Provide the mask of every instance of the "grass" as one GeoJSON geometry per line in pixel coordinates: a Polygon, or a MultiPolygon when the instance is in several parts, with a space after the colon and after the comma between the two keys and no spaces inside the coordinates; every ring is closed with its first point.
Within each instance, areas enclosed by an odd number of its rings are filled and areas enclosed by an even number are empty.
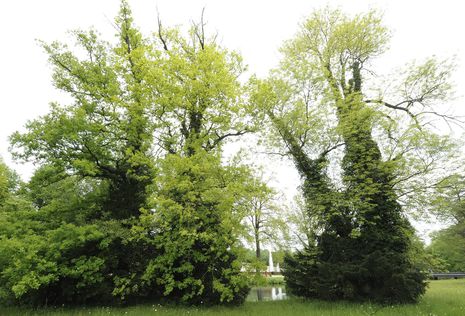
{"type": "Polygon", "coordinates": [[[254,278],[251,283],[250,286],[266,286],[283,285],[284,287],[284,276],[280,275],[274,275],[276,276],[266,277],[261,276],[258,278],[254,278]]]}
{"type": "Polygon", "coordinates": [[[446,280],[432,281],[427,292],[418,304],[397,306],[382,306],[371,304],[360,304],[345,302],[336,303],[319,301],[306,301],[298,299],[290,299],[285,301],[247,302],[239,307],[192,308],[180,307],[168,307],[157,305],[144,305],[121,308],[114,307],[58,309],[41,309],[36,311],[17,308],[0,308],[0,316],[6,316],[33,315],[52,316],[117,315],[151,315],[178,316],[182,315],[189,316],[211,315],[234,316],[260,315],[273,316],[309,315],[328,316],[356,316],[365,315],[388,316],[420,315],[431,316],[437,315],[454,316],[465,315],[465,279],[457,280],[446,280]]]}
{"type": "Polygon", "coordinates": [[[284,285],[284,276],[274,276],[266,278],[266,281],[267,285],[284,285]]]}

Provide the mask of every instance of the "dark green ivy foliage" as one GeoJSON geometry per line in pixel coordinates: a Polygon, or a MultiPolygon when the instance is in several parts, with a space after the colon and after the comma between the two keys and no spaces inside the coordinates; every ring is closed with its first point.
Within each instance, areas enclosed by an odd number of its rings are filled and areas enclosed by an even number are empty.
{"type": "Polygon", "coordinates": [[[124,0],[116,20],[118,42],[114,45],[101,40],[96,32],[73,32],[81,58],[62,43],[43,44],[54,70],[53,81],[57,88],[69,94],[74,101],[68,106],[52,104],[50,113],[28,123],[26,133],[16,133],[11,137],[13,153],[17,158],[36,162],[41,165],[24,189],[27,203],[12,202],[7,188],[12,186],[2,174],[0,185],[0,302],[6,304],[52,305],[132,303],[149,300],[163,300],[187,304],[241,304],[248,291],[246,277],[239,272],[237,219],[233,214],[235,199],[240,189],[232,167],[223,166],[220,161],[221,145],[228,137],[246,133],[239,107],[241,86],[237,78],[243,70],[238,56],[223,49],[205,37],[202,26],[194,26],[187,39],[177,30],[160,29],[155,38],[144,38],[134,25],[128,5],[124,0]]]}
{"type": "MultiPolygon", "coordinates": [[[[392,189],[390,172],[381,160],[380,152],[372,138],[369,130],[364,128],[356,129],[357,121],[351,112],[351,127],[345,138],[346,149],[343,161],[344,179],[347,188],[339,197],[350,203],[336,203],[326,209],[327,215],[321,234],[316,236],[315,243],[294,255],[285,257],[285,274],[288,291],[299,296],[327,299],[369,300],[385,303],[404,303],[415,302],[425,291],[425,275],[414,266],[409,255],[411,241],[414,231],[410,224],[402,215],[401,208],[392,189]]],[[[308,190],[303,192],[311,204],[319,199],[308,190]]],[[[367,126],[358,112],[360,126],[367,126]]],[[[327,191],[319,191],[319,195],[327,195],[327,191]]]]}

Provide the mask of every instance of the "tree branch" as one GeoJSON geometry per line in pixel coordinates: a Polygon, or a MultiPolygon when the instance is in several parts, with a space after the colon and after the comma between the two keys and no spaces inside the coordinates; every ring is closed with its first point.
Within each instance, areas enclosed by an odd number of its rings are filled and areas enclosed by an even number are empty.
{"type": "Polygon", "coordinates": [[[167,44],[167,42],[163,35],[162,30],[162,25],[158,10],[157,9],[157,13],[158,31],[158,36],[163,45],[164,50],[167,51],[169,50],[167,44]]]}
{"type": "Polygon", "coordinates": [[[409,107],[403,107],[402,105],[407,103],[408,104],[412,104],[418,100],[416,99],[412,100],[406,100],[394,105],[386,102],[382,100],[366,100],[363,102],[368,103],[373,103],[380,104],[392,109],[399,110],[406,112],[414,121],[420,129],[420,125],[417,116],[411,112],[408,108],[409,107]]]}

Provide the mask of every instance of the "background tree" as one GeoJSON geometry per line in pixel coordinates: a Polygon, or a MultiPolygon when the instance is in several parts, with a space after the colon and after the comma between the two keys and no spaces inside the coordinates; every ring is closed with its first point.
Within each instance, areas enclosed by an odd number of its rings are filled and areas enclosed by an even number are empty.
{"type": "Polygon", "coordinates": [[[444,263],[443,269],[449,271],[464,271],[465,267],[464,263],[465,249],[465,181],[462,173],[457,173],[445,179],[437,186],[437,193],[434,200],[434,205],[436,216],[450,224],[450,226],[433,234],[431,243],[427,249],[431,255],[444,263]]]}
{"type": "Polygon", "coordinates": [[[442,263],[440,266],[435,266],[431,267],[431,271],[436,272],[460,272],[465,271],[465,266],[464,262],[465,258],[465,250],[464,225],[462,224],[456,224],[432,234],[431,244],[426,249],[429,255],[437,261],[442,263]]]}
{"type": "Polygon", "coordinates": [[[0,160],[0,204],[3,204],[8,195],[9,189],[9,175],[7,167],[4,163],[3,160],[0,160]]]}
{"type": "Polygon", "coordinates": [[[0,209],[4,210],[15,211],[23,209],[31,209],[32,205],[27,198],[27,193],[25,190],[24,184],[21,180],[18,174],[12,169],[7,166],[0,156],[0,209]]]}
{"type": "Polygon", "coordinates": [[[283,209],[280,209],[279,200],[276,191],[263,181],[263,173],[253,168],[249,168],[248,176],[243,185],[243,189],[244,193],[239,203],[239,210],[242,214],[246,232],[245,236],[247,240],[251,240],[255,250],[256,259],[261,259],[261,253],[264,244],[274,248],[274,246],[283,246],[287,235],[283,209]]]}

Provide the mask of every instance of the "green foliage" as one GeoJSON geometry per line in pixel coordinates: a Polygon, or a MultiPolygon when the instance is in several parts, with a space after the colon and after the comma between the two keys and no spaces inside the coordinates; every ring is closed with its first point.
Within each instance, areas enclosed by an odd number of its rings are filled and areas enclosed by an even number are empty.
{"type": "Polygon", "coordinates": [[[1,159],[0,160],[0,205],[2,205],[6,199],[8,195],[9,187],[9,174],[7,166],[5,165],[1,159]]]}
{"type": "MultiPolygon", "coordinates": [[[[423,270],[439,263],[415,243],[411,225],[404,216],[398,196],[427,195],[429,191],[422,182],[431,169],[449,157],[455,143],[424,128],[430,114],[445,118],[430,108],[435,102],[449,99],[451,64],[431,59],[420,65],[410,65],[400,76],[395,104],[387,103],[383,94],[371,95],[365,88],[365,66],[386,49],[389,34],[375,11],[349,18],[339,11],[324,10],[316,12],[303,25],[300,33],[283,47],[284,61],[268,80],[251,79],[246,91],[238,78],[245,70],[239,55],[225,49],[204,34],[204,23],[194,24],[186,37],[177,29],[163,29],[160,21],[156,37],[145,37],[136,29],[127,1],[123,1],[115,23],[118,30],[114,44],[102,40],[96,31],[74,31],[74,48],[58,42],[42,44],[52,66],[54,86],[72,97],[69,105],[51,104],[50,113],[27,123],[26,132],[11,135],[14,157],[41,165],[26,186],[0,160],[0,303],[43,305],[132,302],[149,299],[161,299],[189,304],[242,304],[248,291],[248,280],[240,271],[244,263],[257,272],[263,265],[261,246],[277,227],[285,226],[272,200],[276,194],[249,167],[221,163],[222,147],[229,139],[246,134],[267,122],[273,128],[268,143],[291,157],[302,179],[303,209],[294,221],[304,220],[305,249],[284,259],[286,280],[289,291],[299,296],[332,299],[372,300],[380,302],[414,302],[426,291],[423,270]],[[255,240],[256,258],[249,261],[238,241],[242,238],[255,240]],[[250,218],[251,230],[245,229],[245,220],[250,218]]],[[[432,246],[438,253],[461,233],[463,204],[459,201],[449,208],[459,223],[448,231],[439,234],[432,246]]],[[[435,206],[448,205],[449,186],[438,187],[435,206]]],[[[445,255],[451,268],[458,264],[459,243],[445,255]]],[[[439,183],[450,184],[461,182],[452,176],[439,183]]]]}
{"type": "MultiPolygon", "coordinates": [[[[275,250],[277,251],[272,251],[272,253],[273,261],[275,265],[279,263],[281,267],[282,266],[286,252],[286,250],[275,250]]],[[[265,267],[268,265],[269,261],[269,250],[265,249],[261,252],[259,260],[265,267]]],[[[255,257],[255,252],[252,250],[247,250],[247,258],[253,259],[251,258],[255,257]]]]}
{"type": "Polygon", "coordinates": [[[436,194],[433,195],[432,204],[435,213],[438,217],[447,221],[451,221],[455,224],[461,224],[465,222],[465,178],[462,171],[451,175],[442,180],[436,188],[436,194]]]}
{"type": "Polygon", "coordinates": [[[27,239],[17,238],[2,239],[2,253],[8,260],[2,267],[2,288],[6,295],[2,299],[14,300],[19,299],[28,300],[30,304],[41,303],[37,300],[44,299],[52,304],[57,302],[70,303],[80,296],[81,302],[86,301],[87,296],[98,295],[93,287],[102,282],[104,260],[96,256],[90,256],[89,254],[103,236],[98,230],[96,226],[84,226],[78,227],[70,223],[53,230],[48,230],[45,235],[28,235],[27,239]],[[52,289],[60,282],[65,282],[58,291],[52,289]],[[78,291],[72,295],[68,292],[78,291]],[[9,289],[8,293],[5,289],[9,289]]]}
{"type": "Polygon", "coordinates": [[[464,201],[465,187],[465,181],[462,173],[456,173],[446,178],[437,186],[433,201],[433,205],[435,213],[438,217],[443,219],[450,223],[450,226],[435,233],[432,237],[432,241],[427,250],[431,257],[442,264],[438,267],[433,267],[432,271],[465,271],[464,259],[465,261],[465,240],[464,236],[465,228],[465,205],[464,201]]]}
{"type": "Polygon", "coordinates": [[[232,209],[235,199],[229,183],[224,181],[226,172],[220,163],[220,159],[204,151],[197,151],[194,155],[187,157],[168,155],[161,166],[161,174],[157,181],[153,199],[153,209],[146,215],[151,227],[156,243],[159,247],[160,255],[152,259],[144,279],[162,286],[164,295],[190,304],[213,304],[224,303],[237,304],[242,303],[248,292],[247,279],[240,273],[241,263],[238,259],[238,242],[234,227],[238,224],[232,214],[232,209]]]}
{"type": "Polygon", "coordinates": [[[429,247],[430,246],[426,247],[424,243],[420,238],[415,236],[412,241],[412,243],[409,254],[412,261],[421,271],[426,272],[443,272],[447,271],[446,261],[441,258],[433,253],[432,252],[429,247]]]}
{"type": "MultiPolygon", "coordinates": [[[[262,251],[264,246],[279,247],[283,247],[287,239],[287,226],[284,217],[284,210],[279,204],[278,193],[263,180],[263,170],[249,166],[242,165],[240,170],[241,182],[236,193],[238,197],[235,207],[237,212],[242,220],[242,224],[244,228],[242,236],[248,244],[255,249],[255,255],[256,259],[263,261],[262,251]]],[[[234,159],[232,163],[236,166],[240,165],[238,159],[234,159]]],[[[265,263],[269,260],[266,258],[265,263]]]]}
{"type": "Polygon", "coordinates": [[[159,116],[160,134],[158,145],[167,152],[173,154],[192,154],[199,148],[208,151],[217,150],[230,137],[242,135],[251,129],[250,123],[243,106],[243,89],[238,79],[244,70],[240,56],[221,47],[214,40],[207,37],[203,31],[203,26],[194,26],[187,38],[182,37],[177,29],[160,29],[158,45],[163,49],[160,57],[163,63],[163,73],[167,86],[158,101],[165,112],[159,116]]]}
{"type": "Polygon", "coordinates": [[[434,272],[444,270],[450,272],[460,272],[465,271],[465,240],[464,235],[465,227],[461,222],[460,224],[456,224],[446,229],[441,230],[433,235],[431,243],[428,248],[428,252],[435,258],[442,263],[442,269],[433,270],[436,271],[434,272]]]}
{"type": "Polygon", "coordinates": [[[149,46],[142,41],[140,33],[132,24],[129,8],[124,3],[116,22],[121,31],[118,35],[120,42],[114,46],[99,39],[95,31],[76,31],[72,33],[75,39],[77,48],[85,52],[84,57],[80,58],[65,45],[57,42],[50,44],[42,43],[53,69],[53,80],[56,87],[70,95],[74,102],[65,106],[52,103],[50,113],[27,124],[27,133],[16,133],[12,135],[13,153],[16,157],[54,166],[69,174],[99,179],[109,182],[109,194],[107,209],[111,209],[114,217],[125,218],[138,215],[138,210],[144,203],[146,186],[150,183],[153,176],[153,163],[149,153],[155,124],[149,120],[149,113],[156,111],[156,102],[152,90],[158,89],[158,84],[149,78],[149,71],[158,65],[148,57],[149,46]]]}
{"type": "Polygon", "coordinates": [[[23,184],[19,176],[15,171],[11,169],[4,163],[2,158],[0,156],[0,208],[5,207],[8,205],[12,207],[16,207],[18,203],[21,203],[20,197],[24,192],[21,191],[23,186],[23,184]]]}
{"type": "Polygon", "coordinates": [[[129,302],[135,296],[144,297],[155,292],[143,288],[125,296],[115,291],[119,278],[127,276],[128,271],[134,275],[141,275],[148,261],[148,256],[154,256],[154,249],[151,245],[151,240],[140,238],[140,233],[133,230],[134,224],[130,221],[121,222],[111,219],[102,220],[101,215],[107,192],[107,186],[93,179],[83,179],[75,176],[65,177],[56,169],[45,166],[37,171],[29,183],[27,192],[37,208],[22,206],[14,210],[9,204],[1,211],[0,230],[1,273],[0,299],[2,303],[39,305],[82,304],[91,302],[110,303],[122,298],[129,302]]]}

